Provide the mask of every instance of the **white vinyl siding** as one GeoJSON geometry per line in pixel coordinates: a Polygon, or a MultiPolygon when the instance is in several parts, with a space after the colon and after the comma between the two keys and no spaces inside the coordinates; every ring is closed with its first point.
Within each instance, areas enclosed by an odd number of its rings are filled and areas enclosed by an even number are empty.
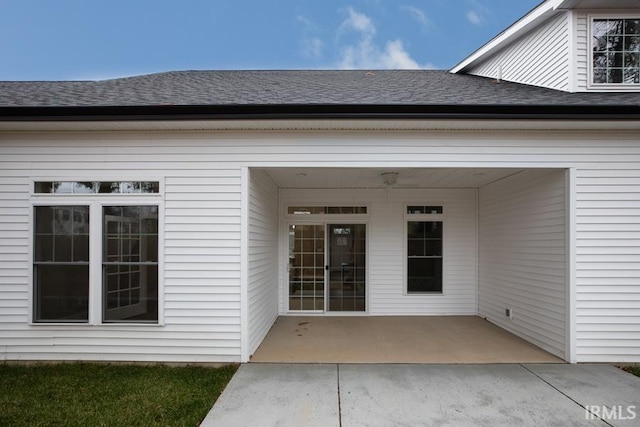
{"type": "Polygon", "coordinates": [[[577,206],[578,210],[577,225],[577,351],[580,359],[596,362],[607,362],[612,360],[620,362],[638,362],[640,358],[640,168],[626,165],[616,168],[611,164],[597,169],[582,169],[577,171],[577,206]]]}
{"type": "Polygon", "coordinates": [[[3,168],[10,166],[0,159],[0,206],[0,361],[7,359],[7,349],[13,344],[7,339],[11,337],[22,338],[21,331],[29,321],[29,272],[31,261],[29,246],[30,215],[28,199],[29,189],[29,180],[24,176],[26,172],[12,171],[6,174],[3,168]]]}
{"type": "Polygon", "coordinates": [[[107,360],[189,362],[217,362],[240,361],[240,218],[241,169],[222,166],[209,156],[184,154],[190,150],[174,142],[169,145],[141,138],[132,143],[130,137],[98,135],[28,136],[10,140],[2,137],[0,146],[0,359],[37,360],[107,360]],[[119,180],[123,178],[164,181],[164,223],[160,228],[164,245],[160,249],[160,271],[161,325],[30,325],[30,245],[32,205],[30,199],[32,180],[63,179],[73,180],[119,180]]]}
{"type": "Polygon", "coordinates": [[[565,91],[569,91],[569,81],[571,73],[569,57],[570,37],[569,33],[571,14],[567,12],[558,15],[522,37],[467,71],[470,74],[513,82],[538,86],[565,91]]]}
{"type": "Polygon", "coordinates": [[[250,177],[249,238],[248,316],[249,338],[248,336],[249,355],[253,354],[277,318],[278,314],[278,229],[279,222],[278,213],[278,191],[276,185],[264,171],[252,171],[250,177]]]}
{"type": "MultiPolygon", "coordinates": [[[[432,315],[477,314],[476,273],[477,269],[476,248],[476,189],[423,190],[394,188],[387,190],[281,190],[282,207],[297,205],[355,205],[368,206],[367,230],[368,248],[368,284],[367,291],[368,313],[372,315],[432,315]],[[442,294],[407,294],[404,268],[406,236],[405,223],[405,205],[444,205],[445,236],[444,247],[444,285],[442,294]]],[[[323,220],[346,223],[357,220],[343,217],[341,219],[323,218],[323,220]]],[[[286,281],[281,268],[281,284],[286,281]]],[[[287,312],[281,301],[281,312],[287,312]]],[[[286,288],[281,290],[286,296],[286,288]]]]}
{"type": "Polygon", "coordinates": [[[522,337],[557,356],[565,358],[566,317],[565,208],[565,175],[563,171],[526,171],[481,188],[479,194],[479,279],[479,314],[494,323],[522,337]],[[506,317],[505,312],[507,308],[511,309],[512,319],[506,317]]]}
{"type": "MultiPolygon", "coordinates": [[[[576,169],[577,308],[577,361],[640,361],[640,272],[634,268],[640,248],[640,147],[637,132],[613,131],[522,131],[400,131],[232,132],[46,133],[0,134],[0,359],[68,359],[175,361],[240,361],[241,281],[242,168],[309,167],[378,168],[388,170],[407,168],[467,168],[576,169]],[[164,220],[161,294],[164,298],[161,326],[79,326],[29,325],[31,180],[128,179],[160,180],[164,186],[164,220]]],[[[344,205],[369,205],[369,252],[370,314],[393,313],[474,313],[474,271],[451,269],[445,281],[445,300],[412,300],[402,294],[403,203],[442,203],[446,210],[446,236],[458,246],[445,247],[449,262],[472,265],[477,252],[470,236],[475,228],[474,189],[454,190],[383,189],[362,191],[344,190],[344,205]]],[[[327,201],[339,191],[325,190],[327,201]]],[[[282,269],[282,255],[277,265],[282,269]]]]}

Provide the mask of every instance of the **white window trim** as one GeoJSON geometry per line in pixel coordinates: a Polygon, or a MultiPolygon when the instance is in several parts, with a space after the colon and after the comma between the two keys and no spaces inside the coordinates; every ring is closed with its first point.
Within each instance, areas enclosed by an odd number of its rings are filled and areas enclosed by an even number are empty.
{"type": "Polygon", "coordinates": [[[403,207],[403,277],[403,295],[412,298],[429,297],[439,297],[446,296],[447,284],[447,277],[446,273],[447,269],[447,225],[446,216],[447,208],[446,204],[436,202],[432,203],[419,201],[414,203],[405,203],[403,207]],[[437,221],[442,222],[443,233],[442,242],[442,292],[408,292],[408,221],[419,221],[430,222],[437,221]],[[442,206],[443,214],[408,214],[407,210],[409,206],[442,206]]]}
{"type": "MultiPolygon", "coordinates": [[[[29,326],[40,328],[54,327],[79,328],[100,326],[108,328],[131,327],[153,328],[164,326],[164,298],[165,294],[164,287],[164,180],[156,178],[130,179],[132,181],[160,181],[160,193],[118,194],[42,194],[34,192],[35,182],[50,181],[88,181],[81,179],[40,178],[31,180],[31,200],[29,214],[29,290],[28,294],[29,326]],[[107,206],[158,206],[158,323],[118,322],[111,322],[107,323],[102,321],[103,286],[102,279],[102,209],[107,206]],[[35,228],[33,211],[36,206],[55,206],[89,206],[90,224],[89,289],[89,314],[87,322],[36,322],[34,310],[34,285],[33,264],[35,248],[35,228]]],[[[127,181],[128,179],[118,178],[101,180],[106,181],[112,180],[127,181]]]]}
{"type": "Polygon", "coordinates": [[[613,92],[630,91],[628,92],[640,91],[640,84],[608,83],[594,83],[593,80],[594,76],[593,57],[593,23],[595,19],[640,19],[640,14],[631,12],[625,13],[595,13],[587,15],[587,37],[588,41],[587,48],[587,64],[588,68],[587,87],[590,90],[606,92],[613,92]]]}

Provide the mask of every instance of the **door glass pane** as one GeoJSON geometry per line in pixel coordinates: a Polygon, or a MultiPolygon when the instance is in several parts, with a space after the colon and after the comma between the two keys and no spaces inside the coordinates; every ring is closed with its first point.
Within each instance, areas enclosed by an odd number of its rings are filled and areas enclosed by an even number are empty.
{"type": "Polygon", "coordinates": [[[366,224],[330,224],[328,232],[330,241],[329,252],[329,301],[328,310],[333,311],[365,311],[366,307],[365,291],[366,287],[366,224]]]}
{"type": "Polygon", "coordinates": [[[325,251],[324,238],[324,225],[289,225],[289,310],[303,310],[320,311],[324,310],[324,288],[325,266],[324,255],[325,251]]]}

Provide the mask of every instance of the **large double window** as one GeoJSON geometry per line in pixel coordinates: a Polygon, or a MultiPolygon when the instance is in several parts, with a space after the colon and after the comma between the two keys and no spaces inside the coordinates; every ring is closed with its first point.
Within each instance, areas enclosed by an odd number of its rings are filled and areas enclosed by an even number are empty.
{"type": "Polygon", "coordinates": [[[619,85],[640,85],[640,16],[631,18],[593,18],[591,30],[592,40],[592,83],[596,85],[608,84],[619,85]]]}
{"type": "Polygon", "coordinates": [[[34,231],[33,270],[34,296],[34,323],[158,323],[158,220],[159,206],[146,200],[106,200],[99,197],[83,203],[82,197],[72,199],[47,196],[46,200],[39,199],[33,208],[34,231]]]}

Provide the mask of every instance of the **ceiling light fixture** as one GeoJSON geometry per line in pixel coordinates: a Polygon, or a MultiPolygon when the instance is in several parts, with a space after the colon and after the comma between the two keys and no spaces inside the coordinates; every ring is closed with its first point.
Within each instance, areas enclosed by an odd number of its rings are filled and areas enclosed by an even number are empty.
{"type": "Polygon", "coordinates": [[[384,172],[382,173],[381,174],[382,180],[384,185],[389,187],[394,186],[397,182],[399,174],[398,172],[384,172]]]}

